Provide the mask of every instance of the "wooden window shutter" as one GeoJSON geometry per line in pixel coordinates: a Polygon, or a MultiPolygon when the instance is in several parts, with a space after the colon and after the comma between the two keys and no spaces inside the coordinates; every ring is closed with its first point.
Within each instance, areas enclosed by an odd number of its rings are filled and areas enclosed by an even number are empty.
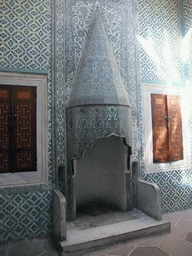
{"type": "Polygon", "coordinates": [[[151,98],[152,116],[152,121],[153,141],[153,161],[154,163],[159,162],[164,162],[169,161],[169,148],[167,123],[167,119],[165,117],[167,116],[166,101],[166,95],[160,94],[151,94],[151,98]]]}
{"type": "Polygon", "coordinates": [[[0,173],[4,173],[9,171],[10,167],[10,133],[10,107],[10,86],[2,86],[1,84],[0,89],[0,173]]]}
{"type": "Polygon", "coordinates": [[[152,119],[153,146],[153,162],[155,163],[160,162],[175,161],[183,159],[183,153],[182,132],[181,109],[180,96],[176,96],[160,94],[151,94],[152,119]]]}
{"type": "MultiPolygon", "coordinates": [[[[0,95],[5,95],[4,89],[7,90],[8,99],[6,100],[0,96],[0,122],[5,123],[3,130],[1,128],[0,139],[0,145],[6,147],[5,153],[7,157],[7,161],[5,165],[5,160],[0,159],[0,172],[18,172],[37,171],[37,163],[36,136],[36,87],[22,86],[0,86],[0,95]],[[7,112],[5,115],[3,112],[3,108],[6,103],[7,112]],[[8,118],[8,126],[6,123],[8,118]]],[[[0,152],[0,156],[3,155],[2,150],[0,152]]]]}
{"type": "Polygon", "coordinates": [[[171,161],[175,161],[182,160],[183,158],[183,149],[182,130],[181,110],[181,105],[180,96],[167,95],[167,99],[168,119],[169,139],[170,155],[170,159],[171,161]]]}

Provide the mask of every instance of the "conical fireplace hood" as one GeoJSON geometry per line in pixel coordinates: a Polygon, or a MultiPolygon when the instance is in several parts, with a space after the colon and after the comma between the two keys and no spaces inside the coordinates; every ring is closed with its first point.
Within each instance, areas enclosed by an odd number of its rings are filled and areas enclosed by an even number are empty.
{"type": "MultiPolygon", "coordinates": [[[[75,169],[73,160],[81,158],[86,149],[94,146],[98,140],[114,136],[123,138],[124,144],[130,148],[127,151],[127,166],[129,166],[132,142],[131,119],[131,109],[128,98],[128,94],[123,85],[113,52],[103,25],[101,16],[97,7],[93,20],[80,61],[66,110],[66,127],[67,141],[66,145],[67,157],[67,215],[69,219],[75,219],[76,212],[74,206],[73,181],[75,169]]],[[[86,170],[88,176],[89,170],[86,170]]]]}
{"type": "Polygon", "coordinates": [[[69,99],[67,106],[66,113],[67,150],[68,166],[68,176],[72,175],[72,170],[70,166],[71,159],[77,159],[81,157],[85,149],[93,147],[96,143],[98,139],[105,138],[113,135],[121,137],[125,139],[127,145],[131,146],[132,142],[131,137],[131,108],[129,103],[128,94],[123,85],[114,54],[106,33],[99,10],[97,7],[93,20],[82,55],[69,99]]]}
{"type": "Polygon", "coordinates": [[[100,13],[97,7],[94,17],[90,30],[88,34],[87,40],[79,65],[67,107],[72,107],[77,106],[98,104],[105,105],[122,105],[126,106],[129,105],[129,101],[127,97],[127,93],[124,88],[120,74],[117,66],[115,57],[104,27],[100,13]]]}

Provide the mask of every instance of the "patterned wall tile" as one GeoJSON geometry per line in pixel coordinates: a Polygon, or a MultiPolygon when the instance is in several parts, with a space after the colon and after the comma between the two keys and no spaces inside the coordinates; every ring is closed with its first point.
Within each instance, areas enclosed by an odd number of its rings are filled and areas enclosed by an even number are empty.
{"type": "Polygon", "coordinates": [[[0,193],[0,218],[1,222],[0,233],[0,241],[5,241],[9,239],[17,239],[23,237],[35,236],[43,234],[49,234],[51,230],[52,214],[52,192],[48,191],[31,191],[33,192],[25,193],[22,192],[18,193],[0,193]]]}
{"type": "MultiPolygon", "coordinates": [[[[56,0],[55,3],[55,56],[56,60],[55,69],[55,117],[56,141],[56,170],[57,170],[60,165],[61,167],[65,166],[65,160],[66,153],[65,149],[66,141],[65,116],[65,100],[66,96],[65,85],[65,62],[69,62],[66,58],[65,53],[69,50],[67,46],[64,48],[65,42],[65,24],[64,20],[65,14],[65,0],[56,0]]],[[[73,52],[71,50],[71,55],[73,52]]]]}
{"type": "MultiPolygon", "coordinates": [[[[96,6],[96,1],[99,6],[104,25],[111,45],[113,49],[113,52],[117,61],[119,70],[127,92],[130,94],[132,109],[133,137],[135,138],[134,142],[138,140],[137,117],[137,100],[136,96],[137,86],[136,80],[137,72],[136,74],[135,41],[135,36],[134,2],[132,1],[118,1],[106,0],[94,1],[96,0],[88,1],[79,1],[73,0],[71,1],[66,1],[65,14],[65,67],[66,95],[67,99],[70,94],[70,90],[75,76],[79,61],[85,46],[87,36],[96,6]]],[[[137,151],[134,144],[133,156],[137,160],[137,151]]]]}
{"type": "Polygon", "coordinates": [[[48,136],[49,144],[48,150],[49,158],[48,166],[49,170],[48,181],[49,185],[40,186],[18,187],[13,187],[0,189],[0,240],[17,239],[21,237],[34,236],[41,234],[50,234],[52,222],[52,211],[53,167],[53,159],[52,136],[54,127],[52,121],[54,115],[53,112],[54,99],[53,88],[54,84],[52,78],[54,65],[51,66],[51,26],[53,23],[51,13],[51,0],[6,0],[0,2],[0,14],[2,33],[0,48],[1,58],[0,65],[0,69],[6,69],[14,71],[27,71],[31,72],[38,71],[48,71],[48,128],[49,132],[48,136]]]}
{"type": "Polygon", "coordinates": [[[154,1],[146,0],[138,0],[138,20],[139,24],[138,35],[138,40],[140,44],[140,51],[141,73],[142,80],[149,81],[166,82],[170,81],[176,84],[180,84],[184,83],[184,78],[183,65],[181,55],[181,35],[180,12],[180,8],[179,1],[165,0],[152,0],[154,1]]]}
{"type": "Polygon", "coordinates": [[[184,11],[185,29],[185,35],[189,34],[189,39],[187,41],[188,46],[187,49],[189,55],[188,60],[188,71],[190,80],[192,81],[192,2],[189,0],[184,0],[184,11]]]}
{"type": "MultiPolygon", "coordinates": [[[[181,26],[179,16],[179,1],[160,1],[156,0],[150,1],[147,0],[143,1],[138,1],[139,29],[139,35],[144,39],[152,38],[152,42],[144,40],[140,48],[140,66],[142,79],[154,82],[166,82],[166,77],[170,72],[162,67],[162,64],[166,65],[166,60],[164,60],[162,49],[164,41],[167,39],[170,45],[171,51],[174,57],[174,65],[180,77],[177,81],[182,84],[184,76],[181,58],[178,53],[181,53],[181,26]],[[151,54],[155,55],[157,61],[155,62],[152,57],[147,51],[146,41],[151,46],[153,46],[151,54]]],[[[140,88],[140,123],[141,161],[141,176],[147,181],[155,183],[160,187],[160,191],[162,203],[162,212],[165,213],[187,209],[192,207],[192,173],[191,169],[179,170],[164,172],[146,173],[144,161],[145,161],[144,148],[144,128],[143,111],[141,87],[140,88]]],[[[191,24],[191,14],[190,10],[191,2],[190,0],[185,0],[185,24],[191,24]]],[[[192,138],[192,115],[188,118],[190,129],[190,138],[192,138]]],[[[189,64],[189,74],[190,72],[190,62],[189,64]]]]}
{"type": "Polygon", "coordinates": [[[2,53],[0,65],[1,68],[21,69],[44,70],[48,70],[49,41],[50,43],[49,32],[48,14],[49,4],[49,0],[31,0],[27,1],[21,0],[8,0],[6,1],[1,1],[0,8],[0,16],[2,28],[2,32],[1,36],[2,40],[0,51],[2,53]]]}
{"type": "MultiPolygon", "coordinates": [[[[50,12],[51,0],[7,0],[0,5],[0,17],[2,23],[1,68],[22,69],[48,71],[49,145],[49,183],[53,182],[53,168],[52,163],[54,146],[56,144],[57,165],[65,165],[65,131],[64,127],[65,121],[65,95],[69,93],[81,53],[77,51],[79,46],[82,50],[91,19],[92,9],[96,1],[73,1],[55,0],[55,20],[51,22],[56,27],[54,40],[55,46],[55,55],[52,47],[52,55],[57,60],[55,68],[50,62],[50,41],[51,37],[50,12]],[[90,18],[85,19],[87,23],[78,28],[75,25],[75,19],[78,15],[78,23],[83,21],[79,17],[83,15],[90,18]],[[55,114],[53,113],[54,99],[54,90],[56,94],[55,114]],[[56,132],[55,143],[52,135],[54,125],[56,132]],[[84,5],[88,7],[88,13],[85,13],[84,5]],[[55,86],[52,78],[53,74],[55,78],[55,86]],[[68,90],[65,91],[65,82],[68,90]]],[[[172,79],[173,73],[166,69],[166,60],[163,54],[164,43],[167,42],[166,47],[170,50],[173,61],[171,65],[178,75],[176,83],[183,83],[184,78],[183,69],[180,53],[181,38],[179,18],[179,1],[163,0],[138,0],[139,36],[144,40],[140,51],[141,75],[143,80],[156,81],[166,81],[167,75],[172,79]],[[149,45],[154,42],[153,53],[157,61],[154,61],[146,51],[145,44],[148,38],[152,38],[152,41],[147,41],[149,45]]],[[[136,145],[141,135],[141,149],[143,145],[143,120],[141,115],[140,125],[138,130],[138,101],[142,111],[142,98],[138,96],[137,77],[134,42],[135,42],[134,32],[135,26],[133,1],[115,0],[100,0],[99,3],[102,7],[102,12],[110,41],[114,51],[126,89],[130,94],[132,109],[133,136],[136,145]],[[120,32],[112,31],[121,28],[120,32]],[[112,37],[115,32],[117,37],[112,37]]],[[[2,224],[0,228],[0,239],[6,240],[10,238],[16,238],[49,233],[51,229],[52,207],[52,195],[51,188],[31,190],[27,188],[24,190],[18,190],[2,191],[0,195],[0,219],[2,224]]],[[[161,189],[162,205],[163,212],[176,211],[192,207],[192,184],[191,170],[176,170],[171,172],[142,175],[146,180],[157,183],[161,189]]],[[[191,0],[184,0],[185,16],[186,23],[189,29],[191,22],[191,0]]],[[[132,160],[139,160],[135,149],[132,160]]],[[[192,73],[190,61],[189,66],[190,77],[192,73]]],[[[144,165],[142,159],[140,167],[144,165]]],[[[192,132],[192,121],[190,125],[192,132]]],[[[141,154],[143,160],[145,155],[141,154]]]]}
{"type": "Polygon", "coordinates": [[[155,183],[160,187],[161,200],[162,212],[165,213],[182,210],[192,208],[192,175],[191,169],[188,169],[184,170],[177,170],[168,172],[154,173],[148,174],[144,179],[150,182],[155,183]]]}

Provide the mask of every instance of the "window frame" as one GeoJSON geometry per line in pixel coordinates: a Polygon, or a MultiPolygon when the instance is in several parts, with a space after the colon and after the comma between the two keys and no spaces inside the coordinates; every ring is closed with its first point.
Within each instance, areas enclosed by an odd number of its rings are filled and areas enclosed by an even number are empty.
{"type": "Polygon", "coordinates": [[[189,101],[189,97],[190,93],[187,94],[186,87],[179,87],[171,85],[169,86],[157,84],[152,84],[142,83],[142,92],[144,125],[144,152],[145,172],[154,172],[169,171],[177,169],[185,169],[190,168],[190,150],[189,137],[187,140],[187,134],[189,134],[189,128],[187,116],[189,116],[186,112],[190,110],[186,107],[189,101]],[[183,160],[173,161],[174,162],[153,163],[153,146],[152,123],[151,99],[151,94],[179,95],[181,99],[181,111],[182,125],[183,147],[183,160]]]}
{"type": "Polygon", "coordinates": [[[0,72],[0,84],[4,85],[29,86],[36,86],[37,88],[36,116],[36,128],[37,136],[36,134],[37,154],[37,171],[33,172],[28,172],[6,173],[0,173],[0,188],[8,187],[12,186],[34,185],[47,184],[48,172],[48,125],[47,121],[48,117],[47,104],[47,75],[37,74],[20,73],[6,72],[0,72]]]}

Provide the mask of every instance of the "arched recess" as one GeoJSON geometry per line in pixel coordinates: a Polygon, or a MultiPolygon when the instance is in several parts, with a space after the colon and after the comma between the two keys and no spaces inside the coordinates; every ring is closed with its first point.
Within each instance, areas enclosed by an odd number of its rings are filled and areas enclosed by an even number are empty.
{"type": "Polygon", "coordinates": [[[77,155],[68,154],[68,164],[67,187],[67,191],[66,195],[67,201],[67,219],[72,220],[76,219],[76,208],[87,203],[97,201],[101,201],[111,205],[123,211],[127,211],[132,209],[132,171],[130,167],[131,155],[131,146],[127,144],[126,138],[116,134],[112,133],[105,137],[97,138],[91,146],[85,147],[77,155]]]}

